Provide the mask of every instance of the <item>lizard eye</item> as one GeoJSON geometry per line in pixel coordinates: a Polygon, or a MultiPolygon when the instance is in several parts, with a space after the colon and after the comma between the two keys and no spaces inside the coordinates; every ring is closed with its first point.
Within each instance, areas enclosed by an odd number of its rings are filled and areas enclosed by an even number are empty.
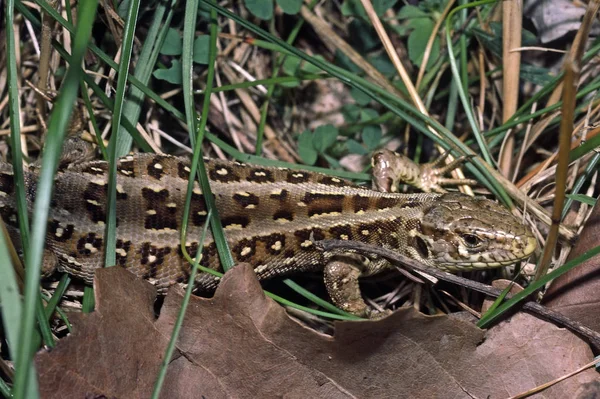
{"type": "Polygon", "coordinates": [[[482,242],[482,241],[478,236],[471,234],[462,234],[461,236],[465,245],[470,248],[474,248],[479,246],[482,242]]]}

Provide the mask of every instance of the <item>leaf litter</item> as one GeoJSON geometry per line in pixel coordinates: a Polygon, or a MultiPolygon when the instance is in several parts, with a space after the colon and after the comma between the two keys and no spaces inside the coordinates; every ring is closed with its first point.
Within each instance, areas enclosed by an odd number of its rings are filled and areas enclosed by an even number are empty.
{"type": "MultiPolygon", "coordinates": [[[[307,328],[288,316],[283,308],[265,296],[250,266],[241,263],[225,275],[213,298],[192,297],[174,355],[170,362],[161,398],[268,398],[275,397],[298,398],[415,398],[502,398],[517,394],[558,377],[588,362],[593,356],[588,345],[570,332],[521,312],[486,332],[468,322],[452,316],[425,316],[410,308],[400,309],[389,317],[378,321],[336,322],[334,337],[307,328]]],[[[83,397],[150,398],[183,295],[181,287],[171,287],[157,319],[153,309],[156,293],[150,284],[117,267],[98,270],[95,281],[97,310],[90,314],[71,314],[74,333],[64,339],[51,352],[40,352],[36,357],[41,396],[45,398],[83,397]]],[[[597,379],[595,372],[588,370],[545,391],[537,397],[552,398],[577,397],[577,393],[597,379]]]]}

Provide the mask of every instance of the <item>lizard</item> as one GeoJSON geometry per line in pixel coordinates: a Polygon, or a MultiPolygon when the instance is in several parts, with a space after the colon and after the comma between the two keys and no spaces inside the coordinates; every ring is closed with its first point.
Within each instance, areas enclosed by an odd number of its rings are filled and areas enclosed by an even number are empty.
{"type": "MultiPolygon", "coordinates": [[[[251,264],[259,280],[297,273],[322,271],[327,292],[336,306],[352,314],[363,317],[377,317],[377,312],[366,304],[360,293],[359,278],[379,273],[392,267],[385,259],[357,259],[356,254],[319,251],[314,242],[325,239],[355,240],[389,248],[429,266],[452,272],[505,266],[530,257],[538,244],[530,229],[501,205],[485,198],[445,192],[441,185],[466,182],[440,177],[457,163],[438,168],[439,162],[417,166],[409,158],[384,149],[373,156],[373,189],[333,176],[314,172],[212,159],[205,162],[218,213],[234,260],[251,264]],[[405,194],[395,192],[399,179],[411,182],[430,193],[405,194]]],[[[191,268],[180,247],[180,228],[190,172],[190,160],[185,157],[139,153],[119,158],[117,165],[117,191],[116,264],[153,284],[161,295],[173,284],[188,282],[191,268]]],[[[109,165],[106,161],[84,159],[80,162],[67,155],[57,171],[48,223],[43,268],[46,275],[56,270],[78,277],[91,284],[96,269],[103,266],[107,190],[109,165]]],[[[191,257],[201,254],[200,265],[222,272],[216,246],[210,233],[202,244],[198,241],[207,216],[204,194],[197,183],[193,189],[186,248],[191,257]]],[[[12,165],[0,162],[0,215],[11,231],[11,236],[19,236],[12,165]]],[[[199,273],[194,284],[197,291],[214,291],[220,278],[208,273],[199,273]]],[[[27,199],[30,210],[35,198],[37,167],[31,166],[25,173],[27,199]]]]}

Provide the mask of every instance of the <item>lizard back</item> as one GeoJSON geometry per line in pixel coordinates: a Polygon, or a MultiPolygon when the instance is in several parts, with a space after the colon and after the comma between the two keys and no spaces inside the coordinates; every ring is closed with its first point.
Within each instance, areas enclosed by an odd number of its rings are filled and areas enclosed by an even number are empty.
{"type": "MultiPolygon", "coordinates": [[[[377,192],[328,175],[282,168],[266,167],[224,161],[208,160],[206,165],[217,207],[235,261],[251,263],[260,279],[284,274],[321,269],[326,260],[323,253],[314,249],[313,240],[330,239],[349,239],[381,245],[394,249],[405,248],[405,233],[408,226],[417,227],[423,206],[440,196],[436,194],[407,195],[377,192]]],[[[117,237],[116,254],[117,264],[150,281],[161,291],[175,283],[188,281],[190,266],[180,248],[180,230],[190,170],[189,159],[164,155],[137,154],[120,159],[117,168],[117,237]]],[[[108,164],[103,161],[91,161],[73,165],[58,172],[56,176],[47,234],[47,249],[57,257],[57,268],[91,282],[95,269],[103,266],[108,164]]],[[[192,196],[186,247],[192,258],[198,253],[200,235],[207,215],[203,194],[196,182],[192,196]]],[[[0,192],[5,193],[0,199],[0,214],[11,227],[18,228],[11,166],[5,163],[0,170],[0,192]]],[[[203,243],[201,265],[215,270],[222,271],[215,245],[210,232],[203,243]]],[[[35,196],[36,174],[29,171],[26,178],[28,204],[32,207],[35,196]]],[[[212,289],[216,283],[211,276],[200,276],[198,284],[202,288],[212,289]]]]}
{"type": "MultiPolygon", "coordinates": [[[[535,247],[535,240],[528,229],[502,207],[490,201],[454,194],[400,194],[375,191],[329,175],[283,168],[265,167],[226,161],[207,160],[206,165],[218,212],[235,262],[250,262],[260,280],[279,275],[323,269],[329,255],[314,248],[314,240],[331,239],[354,240],[386,247],[427,264],[449,270],[500,266],[528,256],[535,247]],[[473,237],[482,243],[472,243],[473,237]]],[[[138,154],[121,158],[117,166],[117,200],[116,263],[152,283],[162,292],[174,283],[186,283],[189,277],[190,267],[180,248],[180,230],[190,170],[188,159],[164,155],[138,154]]],[[[47,231],[47,249],[56,259],[56,267],[91,282],[96,268],[103,266],[108,164],[103,161],[90,161],[71,165],[57,172],[47,231]]],[[[187,251],[193,258],[199,252],[201,231],[207,215],[203,194],[196,182],[193,190],[186,244],[187,251]]],[[[18,228],[11,166],[3,163],[0,167],[0,215],[13,228],[18,228]]],[[[201,248],[201,265],[222,271],[215,245],[209,233],[201,248]]],[[[36,173],[30,170],[26,176],[28,204],[32,206],[35,195],[36,173]]],[[[206,274],[200,274],[195,284],[202,289],[214,289],[219,279],[206,274]]],[[[374,272],[386,267],[385,261],[374,272]]]]}

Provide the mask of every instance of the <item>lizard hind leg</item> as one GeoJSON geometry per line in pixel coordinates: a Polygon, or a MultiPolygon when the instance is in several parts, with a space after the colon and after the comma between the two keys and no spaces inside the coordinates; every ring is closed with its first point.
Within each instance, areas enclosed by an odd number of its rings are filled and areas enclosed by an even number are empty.
{"type": "Polygon", "coordinates": [[[363,271],[364,266],[355,258],[351,256],[336,256],[329,261],[324,269],[324,281],[329,295],[335,305],[339,308],[347,312],[360,317],[379,318],[390,313],[388,312],[379,312],[371,308],[367,305],[362,297],[359,285],[359,277],[366,274],[363,271]]]}
{"type": "Polygon", "coordinates": [[[43,278],[50,277],[57,269],[59,263],[56,254],[52,251],[46,248],[45,247],[43,255],[41,273],[43,278]]]}

